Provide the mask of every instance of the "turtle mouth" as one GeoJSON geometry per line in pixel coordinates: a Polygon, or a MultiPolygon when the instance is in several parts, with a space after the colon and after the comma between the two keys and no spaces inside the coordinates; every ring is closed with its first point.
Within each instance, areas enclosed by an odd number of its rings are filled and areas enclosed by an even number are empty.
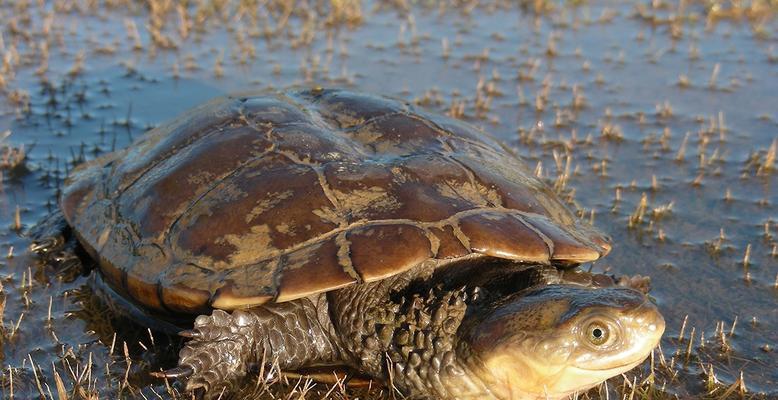
{"type": "MultiPolygon", "coordinates": [[[[587,390],[599,383],[630,370],[641,364],[645,360],[641,359],[631,363],[615,367],[605,368],[582,368],[571,365],[565,368],[560,376],[549,386],[558,388],[559,392],[558,395],[566,395],[587,390]]],[[[547,391],[548,386],[544,386],[547,391]]]]}
{"type": "Polygon", "coordinates": [[[539,363],[535,360],[524,360],[520,363],[516,359],[497,362],[490,366],[491,371],[499,371],[502,377],[502,383],[510,394],[506,398],[513,399],[516,393],[521,393],[530,398],[547,398],[554,399],[585,391],[606,380],[630,370],[641,364],[645,360],[641,359],[629,363],[611,367],[595,368],[578,367],[573,365],[559,366],[547,365],[539,363]],[[534,379],[527,379],[527,369],[516,369],[517,364],[523,367],[530,367],[534,372],[534,379]]]}
{"type": "Polygon", "coordinates": [[[611,375],[616,375],[622,372],[625,372],[639,365],[644,361],[646,357],[642,356],[643,357],[637,357],[633,360],[629,362],[620,364],[618,366],[602,367],[582,367],[571,365],[566,368],[580,372],[596,372],[611,375]]]}

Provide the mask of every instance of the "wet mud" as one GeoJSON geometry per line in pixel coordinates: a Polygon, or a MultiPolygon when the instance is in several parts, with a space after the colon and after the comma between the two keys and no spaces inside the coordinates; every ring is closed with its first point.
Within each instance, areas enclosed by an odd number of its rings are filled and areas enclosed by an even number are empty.
{"type": "MultiPolygon", "coordinates": [[[[668,330],[653,360],[583,396],[602,398],[778,398],[778,121],[778,4],[773,1],[726,2],[710,1],[565,2],[360,2],[215,1],[83,2],[57,1],[0,3],[0,172],[0,272],[2,316],[0,398],[186,398],[175,389],[149,378],[147,372],[173,365],[180,341],[118,317],[93,294],[88,271],[69,253],[55,264],[43,264],[29,254],[29,229],[52,211],[63,179],[75,164],[128,145],[143,132],[214,96],[239,91],[311,86],[334,86],[389,95],[467,121],[498,137],[511,147],[579,213],[613,238],[612,254],[590,266],[595,271],[652,276],[652,293],[667,321],[668,330]]],[[[271,375],[272,386],[248,381],[238,397],[389,398],[392,391],[373,387],[347,391],[271,375]]]]}

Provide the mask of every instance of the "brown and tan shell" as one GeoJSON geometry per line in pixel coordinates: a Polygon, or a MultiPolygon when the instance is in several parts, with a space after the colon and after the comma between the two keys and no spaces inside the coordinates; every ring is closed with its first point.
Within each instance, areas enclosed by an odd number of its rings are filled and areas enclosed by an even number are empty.
{"type": "Polygon", "coordinates": [[[574,217],[549,188],[533,176],[515,155],[484,133],[456,120],[423,112],[399,101],[346,91],[320,89],[279,94],[259,94],[219,98],[194,109],[167,124],[150,131],[125,150],[112,153],[77,168],[66,182],[60,204],[67,220],[86,249],[98,260],[106,280],[115,288],[145,306],[158,311],[196,313],[212,308],[231,309],[275,301],[285,301],[357,283],[378,280],[404,271],[428,259],[457,259],[474,253],[507,259],[541,263],[579,263],[594,260],[607,253],[610,247],[604,236],[574,217]]]}

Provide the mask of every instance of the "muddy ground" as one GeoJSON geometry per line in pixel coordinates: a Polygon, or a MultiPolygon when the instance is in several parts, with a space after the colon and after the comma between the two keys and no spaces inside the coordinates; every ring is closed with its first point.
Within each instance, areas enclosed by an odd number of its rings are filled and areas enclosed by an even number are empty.
{"type": "MultiPolygon", "coordinates": [[[[62,180],[76,163],[127,145],[142,133],[194,105],[227,92],[320,85],[345,87],[393,96],[469,122],[502,139],[576,207],[579,214],[613,237],[614,250],[592,269],[652,276],[653,294],[669,324],[666,334],[652,361],[586,394],[591,398],[778,398],[778,164],[778,29],[776,1],[572,1],[568,2],[434,1],[419,2],[242,0],[56,1],[18,1],[0,2],[0,136],[2,140],[0,199],[0,279],[3,292],[0,394],[1,398],[181,398],[176,389],[148,378],[147,372],[174,365],[178,342],[112,315],[93,295],[78,262],[44,265],[29,255],[28,230],[52,210],[62,180]]],[[[273,377],[269,385],[253,376],[239,397],[272,398],[390,398],[385,388],[351,391],[273,377]]]]}

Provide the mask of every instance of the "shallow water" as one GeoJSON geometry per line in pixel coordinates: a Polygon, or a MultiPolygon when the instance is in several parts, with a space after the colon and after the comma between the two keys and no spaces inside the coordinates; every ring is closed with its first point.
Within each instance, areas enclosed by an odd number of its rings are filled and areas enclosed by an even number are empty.
{"type": "MultiPolygon", "coordinates": [[[[73,276],[36,263],[27,253],[26,229],[46,215],[54,204],[58,186],[74,162],[127,145],[135,136],[195,105],[222,93],[300,85],[343,86],[401,98],[466,120],[504,140],[579,207],[580,214],[613,237],[614,250],[593,269],[652,276],[653,294],[669,323],[661,351],[670,367],[658,375],[655,386],[670,395],[701,397],[711,390],[705,385],[711,367],[725,389],[741,377],[748,392],[778,398],[778,218],[778,171],[774,161],[778,127],[778,35],[775,3],[736,3],[753,7],[738,18],[710,19],[716,10],[736,7],[729,3],[665,2],[553,4],[538,2],[520,7],[513,3],[361,3],[359,24],[337,13],[336,2],[318,4],[320,11],[308,13],[296,9],[285,20],[285,2],[260,4],[256,18],[230,1],[192,4],[184,16],[167,2],[148,7],[133,3],[84,4],[61,1],[48,4],[0,3],[2,73],[5,98],[0,105],[0,133],[11,132],[5,143],[27,149],[26,167],[3,171],[0,202],[0,254],[13,254],[0,262],[0,278],[5,294],[2,397],[10,397],[10,374],[14,373],[16,399],[39,395],[35,373],[45,394],[56,393],[55,367],[69,389],[74,376],[90,376],[103,397],[112,398],[117,390],[131,398],[145,382],[143,370],[171,365],[177,341],[158,336],[154,342],[142,327],[111,322],[88,295],[87,276],[73,276]],[[121,341],[130,343],[125,354],[132,360],[128,387],[122,388],[127,362],[121,341]],[[165,34],[178,48],[163,49],[165,34]],[[23,227],[14,227],[17,207],[23,227]],[[94,371],[83,370],[91,358],[94,371]],[[118,339],[112,347],[114,326],[118,339]]],[[[740,394],[719,389],[711,397],[740,394]]]]}

